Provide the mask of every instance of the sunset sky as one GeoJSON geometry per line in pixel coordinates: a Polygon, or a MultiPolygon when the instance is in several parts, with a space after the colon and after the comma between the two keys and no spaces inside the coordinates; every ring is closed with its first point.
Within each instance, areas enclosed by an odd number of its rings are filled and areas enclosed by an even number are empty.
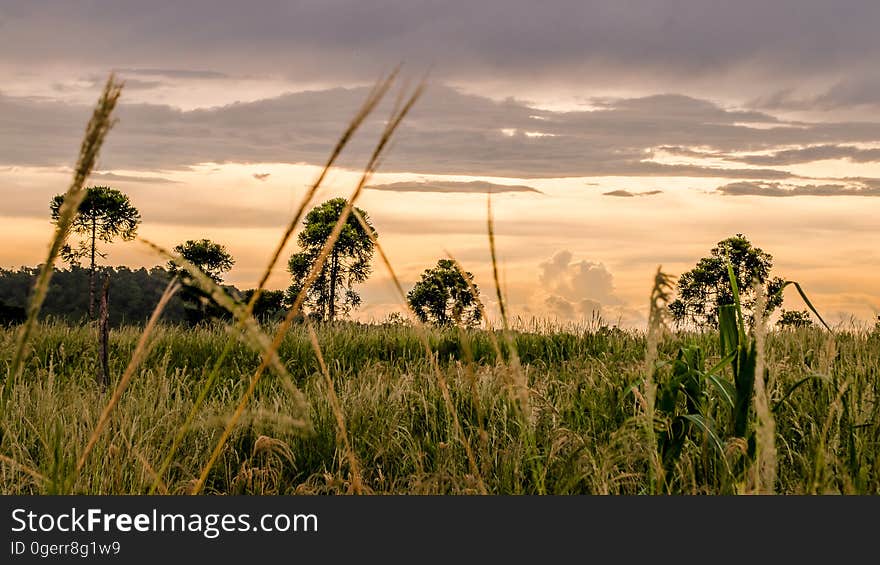
{"type": "MultiPolygon", "coordinates": [[[[402,126],[387,157],[358,204],[368,212],[406,289],[449,251],[474,273],[488,303],[495,303],[486,230],[486,190],[492,190],[502,279],[512,310],[518,316],[577,322],[599,307],[605,320],[632,328],[644,325],[654,270],[682,274],[721,240],[740,232],[774,257],[774,274],[800,282],[820,312],[833,322],[874,320],[880,311],[880,65],[880,3],[873,1],[556,0],[548,2],[509,0],[467,1],[365,0],[133,2],[5,0],[0,4],[0,251],[0,268],[41,263],[51,234],[49,199],[67,189],[85,122],[110,71],[126,80],[117,117],[91,182],[124,190],[144,217],[139,235],[166,246],[205,236],[226,245],[237,261],[225,280],[243,289],[254,285],[292,213],[344,128],[377,79],[402,62],[402,79],[351,144],[316,201],[350,194],[398,91],[428,75],[427,91],[402,126]]],[[[374,276],[361,287],[364,304],[355,317],[376,320],[400,308],[384,267],[376,259],[374,276]]],[[[164,263],[140,242],[111,244],[105,264],[151,266],[164,263]]],[[[289,284],[284,262],[269,282],[273,289],[289,284]]],[[[784,307],[805,308],[793,290],[784,307]]]]}

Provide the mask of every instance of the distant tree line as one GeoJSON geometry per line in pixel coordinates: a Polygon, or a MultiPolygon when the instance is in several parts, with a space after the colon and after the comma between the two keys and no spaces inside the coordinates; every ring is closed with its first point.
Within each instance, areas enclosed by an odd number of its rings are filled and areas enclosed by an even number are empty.
{"type": "MultiPolygon", "coordinates": [[[[110,280],[110,293],[109,324],[114,327],[144,324],[152,313],[171,277],[171,273],[162,267],[131,269],[125,266],[111,267],[96,267],[96,276],[101,281],[106,274],[110,280]]],[[[41,312],[41,320],[54,319],[74,323],[88,321],[89,314],[90,269],[74,265],[68,268],[56,269],[41,312]]],[[[23,322],[30,293],[40,267],[22,267],[18,269],[0,269],[0,326],[23,322]]],[[[193,301],[186,292],[174,296],[163,312],[163,319],[166,323],[190,325],[215,319],[228,319],[228,313],[208,303],[203,307],[201,303],[193,301]]],[[[283,314],[282,291],[264,291],[255,306],[254,314],[258,319],[269,321],[283,314]]],[[[243,300],[248,300],[253,290],[241,291],[232,285],[223,285],[227,291],[243,300]]]]}

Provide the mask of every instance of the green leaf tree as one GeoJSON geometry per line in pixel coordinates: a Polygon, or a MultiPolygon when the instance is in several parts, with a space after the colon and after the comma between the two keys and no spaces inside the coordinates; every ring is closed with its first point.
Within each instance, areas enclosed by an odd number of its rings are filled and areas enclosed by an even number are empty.
{"type": "Polygon", "coordinates": [[[741,233],[718,243],[710,252],[710,256],[702,258],[693,269],[681,275],[677,283],[677,298],[668,305],[673,319],[679,325],[691,325],[714,328],[718,326],[718,310],[720,306],[735,304],[726,262],[730,261],[742,302],[743,312],[751,321],[757,297],[753,287],[754,280],[766,287],[765,311],[769,313],[782,304],[781,290],[784,286],[784,279],[769,276],[774,262],[771,255],[756,247],[741,233]]]}
{"type": "Polygon", "coordinates": [[[456,267],[453,261],[446,259],[440,259],[436,266],[423,272],[420,279],[410,291],[407,296],[408,303],[416,315],[422,322],[442,326],[458,325],[471,327],[479,324],[482,319],[478,303],[479,289],[473,281],[473,273],[466,272],[467,280],[456,267]]]}
{"type": "MultiPolygon", "coordinates": [[[[354,215],[350,214],[317,276],[306,292],[305,305],[310,309],[310,314],[322,320],[333,321],[340,315],[344,315],[361,304],[361,296],[353,289],[354,285],[366,281],[371,273],[370,262],[374,252],[374,246],[369,234],[354,215]]],[[[315,207],[305,217],[304,226],[297,239],[301,251],[291,256],[288,265],[293,281],[287,292],[289,302],[293,302],[301,290],[324,245],[341,215],[347,201],[343,198],[334,198],[315,207]]],[[[374,237],[378,235],[365,211],[355,208],[364,219],[374,237]]]]}
{"type": "MultiPolygon", "coordinates": [[[[190,263],[197,267],[217,284],[221,284],[223,275],[231,269],[234,264],[234,259],[224,246],[207,239],[187,241],[174,247],[173,251],[190,263]]],[[[185,306],[186,316],[190,323],[198,323],[210,317],[222,318],[226,316],[225,310],[216,305],[207,293],[191,282],[191,278],[184,269],[170,260],[166,268],[172,276],[178,276],[185,284],[182,296],[185,306]]]]}
{"type": "MultiPolygon", "coordinates": [[[[95,295],[95,273],[96,257],[106,258],[106,254],[97,249],[98,241],[110,243],[117,238],[127,241],[134,239],[141,220],[138,210],[133,206],[126,195],[118,190],[103,186],[89,187],[72,225],[72,231],[85,238],[75,247],[66,244],[62,250],[62,257],[71,264],[75,264],[83,257],[89,257],[89,319],[94,318],[95,295]]],[[[57,223],[65,195],[56,195],[49,204],[53,223],[57,223]]]]}
{"type": "MultiPolygon", "coordinates": [[[[224,246],[207,239],[189,240],[174,247],[173,251],[198,268],[218,284],[222,282],[222,276],[231,269],[234,264],[234,259],[224,246]]],[[[184,279],[188,278],[184,269],[176,265],[173,261],[169,261],[167,268],[172,275],[176,275],[184,279]]]]}

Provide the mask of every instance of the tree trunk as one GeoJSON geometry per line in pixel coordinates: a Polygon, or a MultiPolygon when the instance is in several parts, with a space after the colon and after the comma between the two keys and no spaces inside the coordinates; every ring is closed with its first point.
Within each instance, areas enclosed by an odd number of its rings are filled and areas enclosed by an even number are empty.
{"type": "Polygon", "coordinates": [[[88,310],[89,320],[94,320],[95,290],[95,265],[96,243],[96,218],[92,217],[92,231],[91,236],[89,286],[89,308],[88,310]]]}
{"type": "Polygon", "coordinates": [[[103,389],[107,387],[110,381],[109,362],[109,310],[108,306],[109,300],[109,286],[110,280],[109,275],[105,275],[103,283],[100,305],[99,323],[100,335],[100,349],[101,363],[97,375],[97,384],[103,389]]]}
{"type": "Polygon", "coordinates": [[[338,254],[334,251],[331,256],[330,281],[330,289],[328,317],[329,321],[334,321],[335,317],[335,309],[336,287],[338,267],[338,254]]]}

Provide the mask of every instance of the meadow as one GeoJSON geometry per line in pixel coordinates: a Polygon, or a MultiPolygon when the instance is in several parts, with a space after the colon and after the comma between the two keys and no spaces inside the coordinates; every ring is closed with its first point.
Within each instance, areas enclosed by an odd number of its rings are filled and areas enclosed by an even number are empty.
{"type": "MultiPolygon", "coordinates": [[[[401,324],[369,326],[341,322],[316,328],[356,462],[360,492],[423,494],[642,494],[646,493],[715,494],[749,491],[749,486],[719,467],[721,457],[697,434],[688,440],[658,488],[651,477],[652,454],[657,449],[642,425],[643,412],[636,393],[643,378],[647,342],[643,333],[604,328],[573,330],[546,327],[512,332],[520,370],[527,380],[531,412],[527,421],[517,408],[510,358],[498,359],[487,331],[431,330],[428,337],[451,399],[449,405],[415,328],[401,324]],[[471,450],[477,469],[471,467],[465,445],[471,450]]],[[[231,337],[224,327],[183,328],[163,325],[154,330],[154,342],[81,470],[75,471],[77,460],[98,422],[109,393],[95,385],[97,346],[93,328],[50,323],[39,326],[34,336],[33,353],[2,414],[0,489],[5,494],[71,493],[132,494],[189,492],[261,358],[238,341],[227,355],[216,382],[192,422],[164,475],[156,476],[172,437],[182,428],[209,370],[231,337]]],[[[768,394],[775,415],[777,480],[770,490],[779,493],[880,493],[880,408],[877,401],[880,364],[880,333],[802,329],[771,332],[766,341],[766,364],[773,379],[768,394]]],[[[306,404],[305,412],[278,377],[263,379],[206,480],[205,494],[339,494],[352,492],[352,469],[328,394],[327,383],[304,326],[293,326],[278,351],[306,404]]],[[[657,357],[670,360],[682,345],[700,345],[713,360],[719,357],[718,333],[667,334],[660,342],[657,357]]],[[[130,326],[111,333],[111,373],[121,374],[134,351],[142,329],[130,326]]],[[[8,353],[14,342],[13,330],[0,332],[0,352],[8,353]]],[[[716,404],[707,417],[724,420],[724,407],[716,404]]],[[[722,445],[728,456],[738,448],[735,437],[722,445]]]]}
{"type": "MultiPolygon", "coordinates": [[[[162,322],[162,311],[182,284],[173,278],[146,324],[109,329],[106,323],[71,324],[39,318],[53,273],[86,188],[122,88],[111,76],[86,131],[71,186],[59,203],[55,234],[30,295],[24,324],[0,330],[0,358],[7,362],[0,398],[0,492],[7,494],[657,494],[880,494],[880,376],[880,330],[850,328],[769,329],[762,303],[745,313],[729,261],[734,303],[719,307],[718,328],[699,332],[671,331],[666,321],[672,280],[658,270],[650,299],[649,325],[645,331],[626,331],[597,321],[588,328],[519,323],[506,317],[495,252],[491,200],[486,225],[501,321],[493,329],[481,303],[482,328],[435,327],[404,317],[392,323],[317,322],[301,315],[307,289],[314,283],[350,214],[367,227],[354,204],[423,86],[398,101],[367,165],[282,321],[262,325],[251,315],[258,297],[321,182],[349,140],[391,86],[395,73],[376,86],[331,152],[323,172],[305,196],[248,303],[239,302],[195,265],[147,241],[157,255],[178,265],[186,280],[231,315],[230,321],[189,327],[162,322]]],[[[406,295],[375,236],[373,242],[404,304],[406,295]]]]}

